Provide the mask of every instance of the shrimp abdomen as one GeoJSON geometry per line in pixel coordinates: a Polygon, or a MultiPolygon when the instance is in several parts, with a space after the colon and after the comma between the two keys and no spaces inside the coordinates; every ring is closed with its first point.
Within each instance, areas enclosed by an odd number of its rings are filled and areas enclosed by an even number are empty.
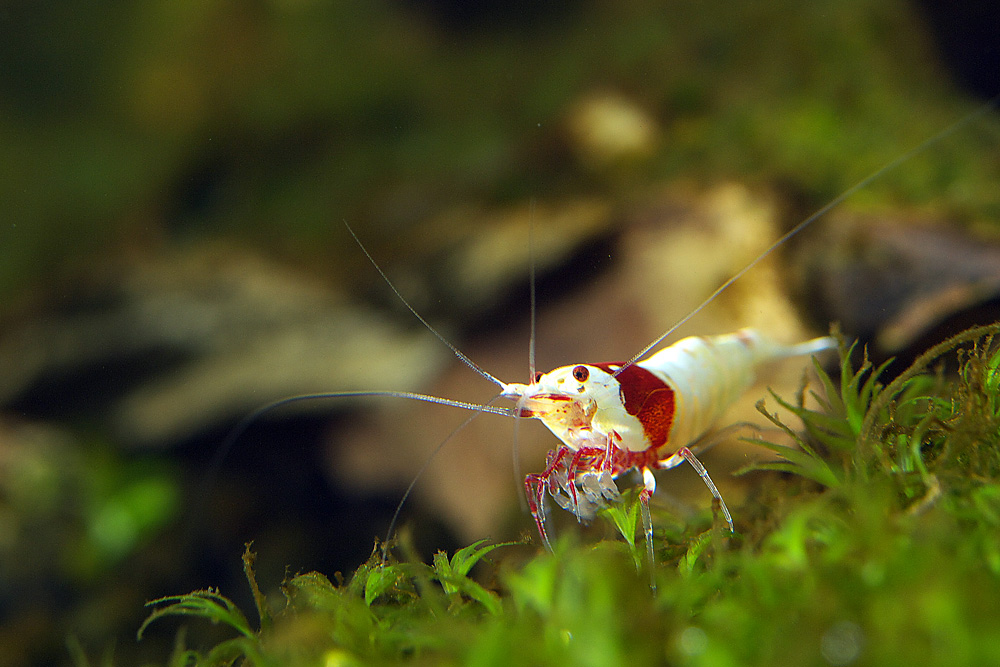
{"type": "Polygon", "coordinates": [[[685,338],[636,364],[654,374],[673,388],[676,398],[676,410],[669,440],[676,447],[687,445],[703,435],[742,394],[755,382],[758,367],[783,358],[813,354],[836,346],[836,341],[830,337],[823,337],[792,345],[781,344],[752,329],[742,329],[734,333],[715,336],[700,336],[685,338]]]}

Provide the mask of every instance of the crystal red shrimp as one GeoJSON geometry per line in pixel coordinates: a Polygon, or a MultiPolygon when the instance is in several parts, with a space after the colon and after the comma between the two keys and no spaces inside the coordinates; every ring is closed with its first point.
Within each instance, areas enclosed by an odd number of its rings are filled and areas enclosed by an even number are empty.
{"type": "Polygon", "coordinates": [[[722,413],[753,384],[757,367],[781,358],[811,354],[835,347],[835,340],[827,336],[796,345],[781,345],[748,328],[728,335],[685,338],[643,360],[633,362],[568,365],[536,376],[530,384],[511,383],[505,386],[503,396],[517,401],[519,416],[539,419],[563,443],[548,455],[544,472],[528,475],[524,482],[529,506],[544,544],[550,546],[546,528],[545,492],[549,493],[562,508],[573,511],[580,520],[589,520],[606,502],[621,500],[613,479],[632,469],[640,470],[644,486],[640,493],[647,543],[652,531],[647,505],[657,485],[652,471],[672,468],[686,460],[695,468],[719,503],[730,529],[734,530],[731,516],[720,493],[694,452],[722,413]]]}

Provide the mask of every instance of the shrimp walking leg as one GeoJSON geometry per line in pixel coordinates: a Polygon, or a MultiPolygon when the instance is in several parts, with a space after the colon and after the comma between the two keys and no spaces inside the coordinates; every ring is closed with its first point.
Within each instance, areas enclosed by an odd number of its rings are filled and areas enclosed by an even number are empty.
{"type": "Polygon", "coordinates": [[[546,527],[545,495],[547,491],[562,508],[574,512],[579,522],[586,522],[593,518],[599,509],[611,502],[621,502],[621,497],[613,477],[623,471],[615,466],[613,441],[609,438],[609,445],[602,447],[584,447],[575,451],[564,446],[549,452],[544,472],[525,476],[525,489],[529,507],[546,548],[552,550],[546,527]]]}
{"type": "Polygon", "coordinates": [[[677,453],[660,462],[660,468],[670,468],[679,464],[681,460],[685,460],[692,466],[702,479],[712,494],[719,502],[721,508],[731,532],[735,532],[731,515],[725,502],[706,469],[700,461],[688,447],[682,447],[677,453]]]}
{"type": "Polygon", "coordinates": [[[564,466],[563,461],[564,457],[572,451],[567,447],[563,446],[548,453],[546,469],[541,473],[526,475],[524,484],[530,512],[535,520],[540,535],[546,548],[550,551],[552,550],[545,525],[545,513],[544,498],[546,489],[551,490],[552,479],[557,470],[564,466]]]}
{"type": "Polygon", "coordinates": [[[655,491],[656,483],[655,478],[651,470],[647,467],[643,467],[642,472],[644,487],[640,493],[641,511],[646,546],[648,567],[650,568],[651,584],[651,588],[655,591],[654,557],[653,544],[652,540],[653,536],[653,529],[651,516],[649,508],[649,501],[652,495],[655,491]]]}

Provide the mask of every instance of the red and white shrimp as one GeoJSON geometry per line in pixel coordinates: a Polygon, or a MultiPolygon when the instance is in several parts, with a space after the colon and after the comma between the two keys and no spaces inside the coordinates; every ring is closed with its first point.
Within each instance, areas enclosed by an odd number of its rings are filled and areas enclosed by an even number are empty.
{"type": "MultiPolygon", "coordinates": [[[[791,236],[812,222],[816,215],[799,224],[732,277],[690,313],[626,362],[566,365],[545,373],[533,373],[531,384],[505,383],[478,366],[434,329],[408,303],[348,228],[388,285],[419,320],[465,364],[501,388],[500,396],[517,402],[512,411],[490,405],[479,408],[452,400],[410,393],[376,392],[523,418],[538,418],[562,443],[548,454],[544,471],[527,475],[524,482],[528,505],[545,547],[552,549],[546,528],[545,492],[549,493],[561,507],[575,513],[579,520],[589,520],[609,502],[622,500],[614,479],[635,468],[644,478],[640,497],[648,557],[652,563],[652,525],[648,505],[657,485],[652,470],[673,468],[686,460],[693,466],[719,502],[731,532],[734,528],[731,515],[718,489],[693,451],[705,447],[704,437],[732,403],[753,384],[758,367],[778,359],[816,353],[836,346],[836,341],[826,336],[795,345],[782,345],[749,328],[722,336],[686,338],[647,357],[662,341],[791,236]]],[[[530,363],[533,370],[533,330],[530,363]]]]}
{"type": "Polygon", "coordinates": [[[644,484],[640,496],[647,539],[652,531],[647,505],[657,485],[652,471],[673,468],[686,460],[694,467],[718,501],[731,531],[732,517],[713,481],[693,452],[704,444],[703,437],[731,404],[753,384],[758,366],[781,358],[812,354],[836,346],[835,340],[827,336],[796,345],[781,345],[753,330],[744,329],[730,335],[686,338],[644,359],[627,363],[577,364],[537,374],[530,385],[512,383],[505,386],[503,396],[517,401],[518,416],[538,418],[563,444],[548,453],[545,471],[525,477],[527,500],[543,542],[549,547],[544,500],[546,491],[564,508],[586,521],[608,502],[621,500],[613,479],[632,469],[640,470],[644,484]]]}

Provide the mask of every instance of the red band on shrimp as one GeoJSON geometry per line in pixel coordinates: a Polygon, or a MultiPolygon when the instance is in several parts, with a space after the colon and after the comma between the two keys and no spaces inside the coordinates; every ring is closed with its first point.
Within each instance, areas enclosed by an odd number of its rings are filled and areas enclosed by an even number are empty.
{"type": "MultiPolygon", "coordinates": [[[[675,413],[675,399],[673,389],[652,373],[637,365],[633,364],[620,373],[616,378],[620,384],[622,397],[626,412],[639,420],[649,441],[651,450],[656,451],[667,442],[675,413]]],[[[618,363],[592,364],[612,374],[622,364],[618,363]]]]}

